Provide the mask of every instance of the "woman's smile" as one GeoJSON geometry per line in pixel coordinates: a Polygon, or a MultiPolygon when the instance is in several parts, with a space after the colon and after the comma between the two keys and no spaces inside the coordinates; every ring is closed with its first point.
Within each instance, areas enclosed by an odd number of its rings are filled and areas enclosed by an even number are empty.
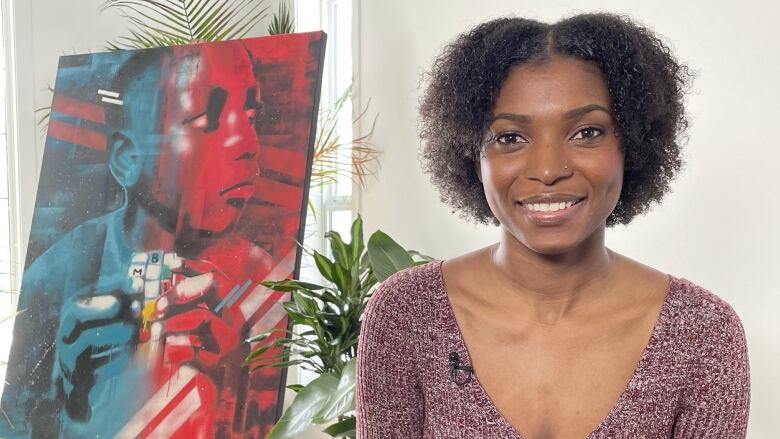
{"type": "Polygon", "coordinates": [[[525,213],[530,221],[535,223],[540,226],[557,226],[569,221],[581,211],[582,205],[586,202],[586,198],[573,198],[569,196],[563,196],[551,194],[550,198],[556,201],[544,201],[542,196],[540,199],[523,202],[517,202],[517,204],[525,213]],[[559,197],[568,198],[568,201],[557,201],[559,197]]]}

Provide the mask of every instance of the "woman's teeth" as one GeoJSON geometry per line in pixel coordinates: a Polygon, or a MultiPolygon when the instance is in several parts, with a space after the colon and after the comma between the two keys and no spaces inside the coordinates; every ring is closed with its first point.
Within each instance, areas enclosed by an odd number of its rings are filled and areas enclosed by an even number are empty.
{"type": "Polygon", "coordinates": [[[579,202],[568,201],[570,202],[550,203],[542,203],[522,204],[525,208],[532,211],[549,212],[553,212],[569,208],[573,205],[579,202]]]}

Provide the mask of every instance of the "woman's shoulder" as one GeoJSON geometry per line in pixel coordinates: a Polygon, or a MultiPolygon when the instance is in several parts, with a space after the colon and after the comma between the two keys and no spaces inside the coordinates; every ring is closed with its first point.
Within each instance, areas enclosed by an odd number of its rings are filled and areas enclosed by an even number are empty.
{"type": "Polygon", "coordinates": [[[441,272],[442,261],[437,260],[402,270],[394,274],[382,282],[373,293],[366,307],[365,314],[366,318],[391,320],[397,323],[416,321],[433,311],[440,305],[444,294],[441,272]]]}
{"type": "Polygon", "coordinates": [[[684,278],[670,276],[671,280],[667,299],[668,317],[673,324],[671,328],[693,346],[703,346],[717,344],[724,347],[744,344],[744,331],[739,316],[729,303],[708,289],[684,278]]]}
{"type": "Polygon", "coordinates": [[[670,301],[683,313],[691,317],[694,317],[702,323],[707,322],[719,323],[725,320],[739,320],[739,317],[731,305],[725,300],[708,289],[682,277],[670,276],[671,280],[670,287],[670,301]]]}
{"type": "MultiPolygon", "coordinates": [[[[729,410],[728,417],[735,419],[746,419],[749,402],[750,386],[749,359],[745,334],[739,317],[730,304],[709,290],[686,279],[673,277],[668,300],[668,320],[662,338],[656,339],[657,351],[666,363],[666,370],[675,369],[684,397],[678,406],[691,417],[712,415],[707,410],[729,410]]],[[[664,371],[665,367],[659,367],[657,371],[664,371]]]]}

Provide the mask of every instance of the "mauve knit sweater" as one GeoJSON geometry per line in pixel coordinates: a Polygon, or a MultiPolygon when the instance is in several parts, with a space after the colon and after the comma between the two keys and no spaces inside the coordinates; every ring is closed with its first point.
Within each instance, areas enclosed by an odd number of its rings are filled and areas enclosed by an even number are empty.
{"type": "MultiPolygon", "coordinates": [[[[497,409],[476,378],[459,387],[450,380],[448,354],[457,351],[463,365],[471,363],[445,290],[440,260],[398,273],[382,283],[371,299],[364,314],[358,352],[357,377],[357,439],[482,438],[522,438],[497,409]]],[[[658,319],[639,362],[625,389],[606,417],[586,438],[653,438],[720,439],[745,438],[749,407],[749,367],[744,333],[739,319],[731,307],[712,293],[686,280],[671,276],[671,282],[658,319]]]]}

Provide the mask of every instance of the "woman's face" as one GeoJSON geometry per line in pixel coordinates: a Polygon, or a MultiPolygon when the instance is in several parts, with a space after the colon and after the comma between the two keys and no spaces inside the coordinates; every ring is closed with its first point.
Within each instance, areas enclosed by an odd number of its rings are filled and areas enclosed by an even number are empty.
{"type": "Polygon", "coordinates": [[[512,69],[499,91],[491,117],[479,169],[487,200],[492,211],[506,231],[528,248],[541,254],[560,254],[575,248],[598,230],[606,227],[606,219],[615,207],[621,191],[624,165],[624,158],[616,132],[607,85],[599,69],[593,64],[575,58],[554,56],[547,61],[520,65],[512,69]]]}

